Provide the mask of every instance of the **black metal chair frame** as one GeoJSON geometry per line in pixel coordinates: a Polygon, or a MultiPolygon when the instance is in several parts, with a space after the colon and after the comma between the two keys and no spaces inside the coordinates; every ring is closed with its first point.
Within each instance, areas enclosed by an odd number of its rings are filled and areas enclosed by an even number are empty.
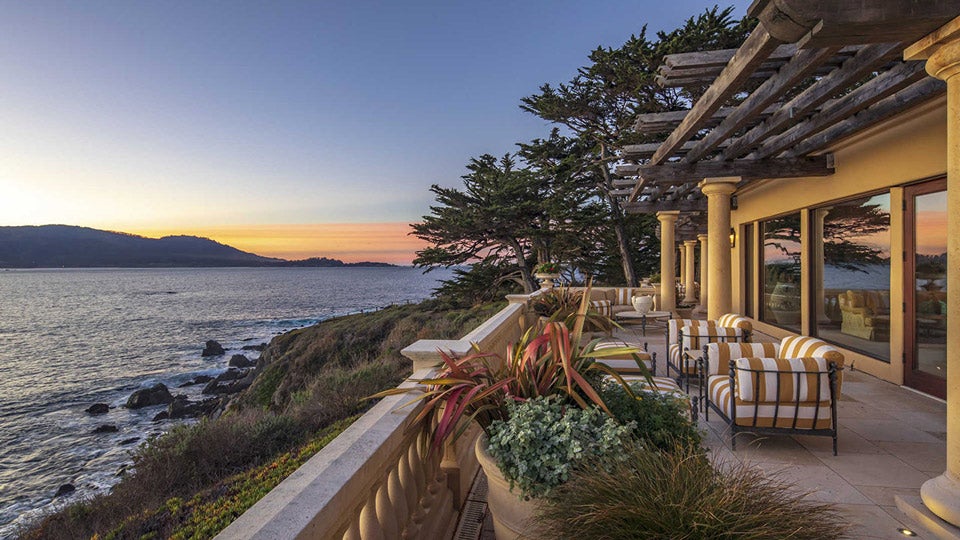
{"type": "MultiPolygon", "coordinates": [[[[775,435],[812,435],[832,437],[833,455],[837,456],[837,373],[839,369],[834,361],[828,362],[828,375],[830,395],[831,427],[827,429],[805,429],[796,427],[800,409],[799,391],[796,401],[780,401],[780,376],[777,377],[777,391],[773,418],[776,425],[781,404],[794,406],[794,415],[791,427],[756,427],[760,402],[755,402],[752,426],[741,426],[736,423],[736,371],[744,371],[753,373],[754,395],[759,395],[759,384],[762,373],[774,373],[780,375],[787,373],[796,374],[798,385],[801,376],[813,373],[823,373],[819,371],[806,371],[786,372],[775,370],[760,370],[737,368],[735,360],[730,360],[730,382],[731,416],[727,416],[719,405],[711,400],[709,389],[704,392],[706,401],[705,418],[709,420],[710,408],[728,424],[731,434],[731,450],[736,450],[736,435],[740,432],[775,435]]],[[[704,361],[706,354],[706,350],[704,357],[700,359],[699,371],[702,377],[705,373],[704,361]]],[[[821,377],[817,377],[817,386],[815,395],[819,396],[821,392],[821,377]]],[[[817,425],[820,408],[816,407],[812,425],[817,425]]]]}

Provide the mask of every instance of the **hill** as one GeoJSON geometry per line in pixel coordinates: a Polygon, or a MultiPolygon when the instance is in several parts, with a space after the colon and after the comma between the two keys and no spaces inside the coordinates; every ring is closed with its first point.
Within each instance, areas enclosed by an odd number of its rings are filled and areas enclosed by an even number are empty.
{"type": "Polygon", "coordinates": [[[365,266],[393,266],[385,263],[345,263],[337,259],[317,258],[295,261],[260,256],[205,238],[190,236],[171,236],[155,239],[124,233],[99,230],[90,228],[64,225],[46,225],[42,226],[14,226],[0,227],[0,268],[41,268],[142,267],[213,267],[236,266],[293,266],[316,267],[365,266]]]}

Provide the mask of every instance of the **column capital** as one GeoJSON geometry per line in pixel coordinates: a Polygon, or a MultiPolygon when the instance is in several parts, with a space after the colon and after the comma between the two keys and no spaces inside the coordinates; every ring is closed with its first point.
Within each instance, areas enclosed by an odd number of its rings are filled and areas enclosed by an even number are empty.
{"type": "Polygon", "coordinates": [[[703,194],[707,195],[720,194],[732,194],[736,189],[737,184],[743,179],[738,176],[733,177],[727,177],[705,178],[698,185],[703,194]]]}
{"type": "Polygon", "coordinates": [[[696,246],[697,242],[697,240],[693,240],[692,239],[683,241],[684,246],[692,246],[690,247],[696,246]]]}
{"type": "Polygon", "coordinates": [[[656,213],[657,219],[662,222],[674,222],[678,219],[680,212],[675,210],[671,211],[660,211],[656,213]]]}
{"type": "Polygon", "coordinates": [[[706,243],[708,240],[708,234],[698,234],[697,237],[698,241],[702,244],[706,243]]]}
{"type": "Polygon", "coordinates": [[[946,80],[960,72],[960,17],[957,17],[938,29],[915,43],[904,50],[904,60],[927,60],[925,67],[928,74],[939,79],[946,80]]]}

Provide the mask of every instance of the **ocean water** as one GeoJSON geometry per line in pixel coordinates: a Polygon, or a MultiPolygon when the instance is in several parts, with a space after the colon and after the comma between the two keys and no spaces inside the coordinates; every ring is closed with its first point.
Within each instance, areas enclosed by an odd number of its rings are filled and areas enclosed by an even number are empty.
{"type": "Polygon", "coordinates": [[[148,436],[171,428],[174,422],[151,422],[161,406],[129,411],[121,406],[133,391],[162,381],[175,393],[198,399],[203,385],[176,388],[199,374],[215,375],[224,369],[231,354],[242,353],[256,360],[258,351],[241,351],[241,346],[268,342],[274,335],[335,316],[425,299],[447,272],[422,273],[414,268],[223,268],[219,269],[113,269],[15,270],[0,271],[0,538],[9,538],[20,524],[53,507],[109,489],[118,479],[117,471],[130,461],[131,451],[148,436]],[[217,340],[228,350],[224,356],[201,358],[204,341],[217,340]],[[90,416],[83,409],[101,401],[113,407],[106,415],[90,416]],[[78,489],[73,495],[53,499],[58,486],[71,482],[78,489]],[[93,430],[104,423],[118,426],[118,433],[92,434],[93,430]]]}

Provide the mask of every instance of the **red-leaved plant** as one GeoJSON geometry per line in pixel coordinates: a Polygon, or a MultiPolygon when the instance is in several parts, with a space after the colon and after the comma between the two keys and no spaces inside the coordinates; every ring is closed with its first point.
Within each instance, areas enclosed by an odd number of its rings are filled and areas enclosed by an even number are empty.
{"type": "MultiPolygon", "coordinates": [[[[632,347],[618,347],[596,350],[599,339],[580,346],[589,302],[587,292],[582,298],[576,321],[572,330],[560,322],[548,322],[539,333],[536,328],[529,329],[518,342],[509,346],[505,360],[492,352],[482,352],[474,343],[474,351],[460,359],[440,350],[443,363],[440,373],[436,377],[417,381],[428,387],[418,400],[425,403],[415,422],[415,426],[430,421],[433,449],[440,449],[444,441],[463,432],[474,419],[485,432],[494,420],[507,420],[507,400],[522,401],[540,396],[563,395],[583,409],[593,404],[611,414],[601,397],[584,375],[596,369],[622,383],[626,392],[633,394],[625,381],[611,368],[594,360],[605,357],[632,354],[641,370],[646,373],[646,367],[637,355],[639,349],[632,347]]],[[[410,388],[395,388],[376,394],[373,398],[411,392],[410,388]]]]}

